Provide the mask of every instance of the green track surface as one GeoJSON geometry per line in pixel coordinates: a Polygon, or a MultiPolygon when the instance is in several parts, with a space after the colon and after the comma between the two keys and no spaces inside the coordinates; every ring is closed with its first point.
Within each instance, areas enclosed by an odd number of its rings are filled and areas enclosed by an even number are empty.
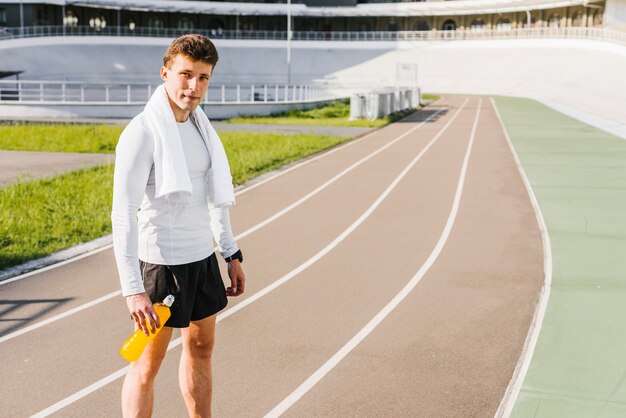
{"type": "Polygon", "coordinates": [[[552,247],[553,267],[552,289],[546,314],[532,361],[511,417],[575,418],[602,417],[626,417],[626,141],[566,116],[532,100],[505,98],[495,98],[496,104],[537,199],[546,224],[552,247]]]}

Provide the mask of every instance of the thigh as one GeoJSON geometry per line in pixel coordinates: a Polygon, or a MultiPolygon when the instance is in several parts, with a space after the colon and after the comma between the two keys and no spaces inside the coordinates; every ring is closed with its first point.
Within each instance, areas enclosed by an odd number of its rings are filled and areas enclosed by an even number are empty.
{"type": "Polygon", "coordinates": [[[190,322],[189,327],[181,329],[181,334],[183,349],[193,355],[199,355],[203,356],[210,355],[212,351],[214,343],[216,319],[218,315],[213,315],[201,320],[190,322]]]}
{"type": "Polygon", "coordinates": [[[163,359],[165,357],[172,334],[173,328],[164,326],[154,339],[149,342],[139,360],[134,363],[134,367],[138,367],[144,373],[155,376],[159,369],[163,359]]]}

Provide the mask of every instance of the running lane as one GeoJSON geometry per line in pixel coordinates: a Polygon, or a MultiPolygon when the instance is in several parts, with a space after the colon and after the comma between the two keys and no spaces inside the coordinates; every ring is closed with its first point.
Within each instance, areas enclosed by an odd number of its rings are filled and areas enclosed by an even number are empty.
{"type": "MultiPolygon", "coordinates": [[[[520,354],[543,279],[541,241],[534,212],[490,101],[483,101],[468,162],[459,208],[449,236],[435,262],[408,296],[346,357],[284,414],[291,417],[312,416],[490,417],[494,416],[520,354]]],[[[385,272],[380,277],[396,292],[405,283],[419,270],[422,260],[416,256],[421,251],[430,252],[434,246],[430,233],[416,218],[434,219],[424,210],[434,202],[435,195],[426,172],[416,171],[398,193],[381,208],[380,217],[394,220],[406,236],[400,241],[398,233],[387,233],[383,221],[379,225],[379,234],[386,237],[382,247],[390,250],[380,255],[385,272]],[[404,264],[404,270],[397,269],[396,263],[404,264]]],[[[459,134],[431,156],[433,165],[443,168],[455,185],[442,181],[444,174],[442,168],[436,171],[438,193],[450,194],[462,174],[459,154],[469,147],[469,135],[459,134]]],[[[450,210],[450,201],[436,209],[446,216],[450,210]]],[[[377,306],[394,296],[380,292],[377,306]]]]}

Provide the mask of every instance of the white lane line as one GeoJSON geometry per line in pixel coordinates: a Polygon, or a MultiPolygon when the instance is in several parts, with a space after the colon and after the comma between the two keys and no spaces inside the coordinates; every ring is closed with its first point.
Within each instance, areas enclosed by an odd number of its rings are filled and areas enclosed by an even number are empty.
{"type": "MultiPolygon", "coordinates": [[[[274,221],[302,204],[326,188],[357,167],[407,136],[421,127],[445,109],[442,108],[432,115],[423,121],[380,148],[353,164],[314,190],[290,205],[261,222],[236,236],[233,238],[237,241],[274,221]]],[[[110,299],[121,294],[121,290],[109,294],[98,299],[79,306],[67,312],[60,314],[38,323],[0,338],[0,343],[24,334],[83,310],[110,299]]],[[[112,244],[106,247],[111,248],[112,244]]],[[[83,259],[86,255],[81,256],[83,259]]],[[[102,249],[97,251],[104,251],[102,249]]]]}
{"type": "Polygon", "coordinates": [[[455,196],[449,216],[440,238],[428,258],[418,271],[397,295],[347,343],[313,374],[265,416],[267,418],[277,417],[281,415],[321,380],[378,326],[410,293],[432,266],[438,257],[446,243],[456,219],[461,199],[470,156],[479,119],[482,99],[480,99],[470,138],[458,182],[455,196]]]}
{"type": "MultiPolygon", "coordinates": [[[[248,305],[285,283],[299,273],[317,261],[341,242],[359,225],[365,220],[393,189],[409,170],[427,151],[439,138],[447,129],[457,117],[469,99],[466,99],[450,120],[426,146],[419,154],[390,185],[368,209],[349,227],[338,237],[323,249],[300,266],[258,292],[229,309],[218,315],[216,321],[219,322],[248,305]]],[[[123,376],[128,367],[126,367],[61,400],[33,416],[38,417],[45,417],[60,410],[84,397],[110,383],[119,377],[123,376]]],[[[178,338],[170,343],[168,347],[168,351],[181,344],[181,338],[178,338]]]]}
{"type": "Polygon", "coordinates": [[[552,265],[551,244],[547,227],[537,200],[507,131],[493,98],[490,100],[504,134],[534,210],[542,239],[544,260],[544,282],[533,318],[519,359],[503,398],[495,415],[496,418],[509,417],[519,394],[533,356],[546,312],[551,291],[552,273],[552,265]]]}

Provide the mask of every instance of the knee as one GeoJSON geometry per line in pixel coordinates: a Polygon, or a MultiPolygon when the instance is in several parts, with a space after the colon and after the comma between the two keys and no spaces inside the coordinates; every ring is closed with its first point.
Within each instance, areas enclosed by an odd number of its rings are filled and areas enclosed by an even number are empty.
{"type": "Polygon", "coordinates": [[[131,364],[131,371],[135,376],[136,380],[140,385],[145,386],[150,386],[153,384],[159,369],[159,367],[155,365],[148,362],[143,361],[145,362],[139,361],[131,364]]]}
{"type": "Polygon", "coordinates": [[[186,344],[186,348],[189,354],[192,358],[201,359],[209,359],[211,358],[214,346],[214,338],[193,338],[186,344]]]}

